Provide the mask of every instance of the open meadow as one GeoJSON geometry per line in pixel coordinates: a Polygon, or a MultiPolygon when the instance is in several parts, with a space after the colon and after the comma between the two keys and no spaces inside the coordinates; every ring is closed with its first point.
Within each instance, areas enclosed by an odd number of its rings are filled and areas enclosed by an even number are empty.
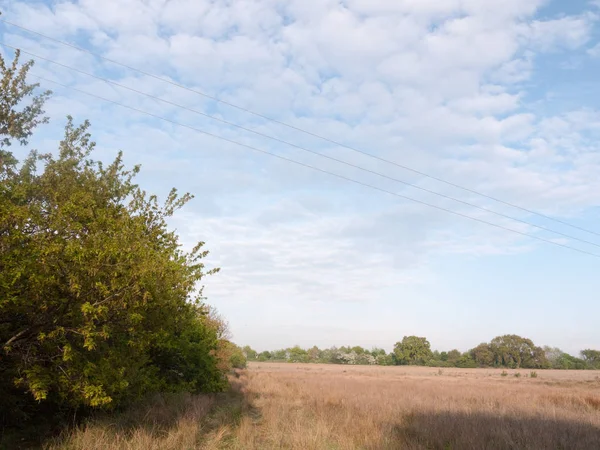
{"type": "Polygon", "coordinates": [[[385,367],[275,363],[251,363],[247,370],[239,371],[232,378],[232,392],[220,395],[159,397],[116,420],[106,421],[99,419],[48,446],[57,449],[103,449],[110,448],[134,450],[171,449],[445,449],[600,449],[600,371],[575,371],[541,370],[534,374],[529,370],[433,368],[406,366],[385,367]]]}

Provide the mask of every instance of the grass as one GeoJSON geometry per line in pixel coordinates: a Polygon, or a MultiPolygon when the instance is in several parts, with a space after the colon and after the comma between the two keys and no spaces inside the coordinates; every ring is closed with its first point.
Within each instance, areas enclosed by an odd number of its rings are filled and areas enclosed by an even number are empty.
{"type": "Polygon", "coordinates": [[[255,363],[232,379],[232,390],[229,394],[206,396],[159,396],[115,419],[99,418],[47,445],[52,450],[121,449],[125,450],[184,449],[527,449],[583,449],[600,448],[600,380],[597,372],[541,371],[539,377],[522,377],[500,377],[501,371],[490,369],[445,369],[442,373],[434,369],[415,367],[375,367],[291,364],[255,363]]]}

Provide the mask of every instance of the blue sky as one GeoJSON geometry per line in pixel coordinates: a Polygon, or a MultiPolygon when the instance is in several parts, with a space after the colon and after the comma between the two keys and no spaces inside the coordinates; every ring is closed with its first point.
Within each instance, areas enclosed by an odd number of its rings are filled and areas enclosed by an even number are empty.
{"type": "MultiPolygon", "coordinates": [[[[273,0],[207,1],[203,0],[23,1],[3,1],[3,18],[58,39],[77,43],[95,52],[257,112],[429,174],[598,232],[600,196],[600,85],[600,6],[599,2],[522,0],[293,0],[283,3],[273,0]]],[[[47,108],[53,122],[41,129],[31,145],[43,151],[54,151],[68,113],[78,121],[90,119],[100,158],[109,160],[121,148],[128,164],[142,163],[141,185],[163,196],[173,186],[197,196],[173,221],[186,248],[203,239],[211,252],[207,263],[223,268],[220,274],[206,279],[206,296],[229,321],[236,342],[262,349],[295,345],[357,345],[390,347],[407,333],[428,337],[435,349],[466,349],[503,333],[517,333],[572,352],[600,345],[599,259],[520,236],[340,180],[49,84],[55,93],[47,108]]],[[[2,24],[1,41],[117,82],[340,159],[529,222],[598,243],[600,237],[561,225],[294,131],[173,86],[2,24]]],[[[35,64],[35,73],[149,112],[389,190],[513,229],[600,254],[600,249],[460,204],[295,149],[42,61],[35,64]]]]}

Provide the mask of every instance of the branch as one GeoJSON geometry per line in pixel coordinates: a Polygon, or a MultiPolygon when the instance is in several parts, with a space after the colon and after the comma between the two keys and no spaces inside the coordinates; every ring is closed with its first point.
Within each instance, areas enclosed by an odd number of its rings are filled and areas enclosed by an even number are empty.
{"type": "Polygon", "coordinates": [[[9,347],[12,343],[16,341],[20,338],[25,334],[31,330],[31,327],[29,327],[21,331],[9,339],[3,346],[4,348],[9,347]]]}

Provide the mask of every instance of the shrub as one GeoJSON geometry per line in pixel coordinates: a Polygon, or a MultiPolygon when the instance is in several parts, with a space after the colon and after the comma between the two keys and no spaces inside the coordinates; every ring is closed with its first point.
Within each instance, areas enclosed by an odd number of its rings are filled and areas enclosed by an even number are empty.
{"type": "Polygon", "coordinates": [[[514,377],[517,378],[521,377],[521,374],[518,372],[514,374],[514,377]]]}
{"type": "Polygon", "coordinates": [[[509,376],[508,375],[508,374],[504,369],[500,375],[503,377],[509,376]]]}
{"type": "Polygon", "coordinates": [[[537,372],[536,371],[532,371],[531,373],[530,371],[530,378],[537,378],[538,376],[537,372]]]}
{"type": "Polygon", "coordinates": [[[193,197],[187,194],[180,196],[173,189],[163,205],[132,182],[139,169],[125,170],[120,154],[108,167],[89,158],[95,145],[87,131],[89,124],[74,126],[70,117],[57,156],[32,154],[19,166],[11,160],[0,178],[0,231],[0,251],[0,341],[2,345],[2,362],[0,372],[0,410],[7,408],[15,412],[10,418],[18,417],[18,412],[41,410],[39,404],[54,405],[54,411],[77,408],[113,408],[125,405],[151,391],[213,391],[223,388],[224,378],[217,365],[218,332],[208,319],[201,292],[196,294],[196,284],[207,274],[201,261],[207,254],[200,242],[189,254],[182,251],[176,234],[168,230],[166,220],[193,197]]]}

